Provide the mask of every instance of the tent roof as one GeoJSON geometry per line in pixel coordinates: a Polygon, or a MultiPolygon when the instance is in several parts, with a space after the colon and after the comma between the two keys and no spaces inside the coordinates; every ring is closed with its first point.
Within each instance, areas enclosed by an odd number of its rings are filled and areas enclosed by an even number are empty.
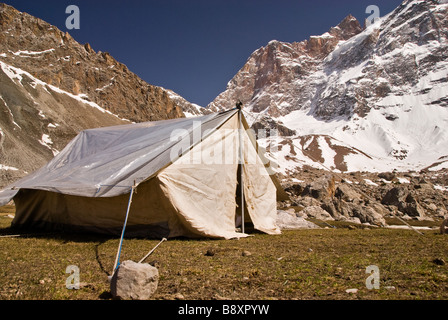
{"type": "Polygon", "coordinates": [[[202,140],[204,132],[213,132],[239,111],[233,109],[224,112],[193,118],[185,118],[93,129],[83,131],[73,140],[57,156],[41,169],[0,191],[0,205],[4,205],[12,199],[20,189],[35,189],[85,197],[112,197],[127,193],[132,185],[141,183],[153,177],[161,170],[171,163],[171,150],[187,139],[192,147],[202,140]],[[174,139],[173,132],[178,134],[174,139]]]}

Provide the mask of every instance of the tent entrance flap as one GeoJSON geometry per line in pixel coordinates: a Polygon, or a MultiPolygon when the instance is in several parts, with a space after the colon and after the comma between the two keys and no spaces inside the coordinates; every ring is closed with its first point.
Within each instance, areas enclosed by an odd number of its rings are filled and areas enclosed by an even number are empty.
{"type": "Polygon", "coordinates": [[[276,224],[277,212],[277,188],[273,181],[273,179],[266,168],[260,157],[252,136],[249,136],[250,131],[242,130],[243,155],[242,176],[242,184],[244,191],[244,198],[247,210],[255,229],[270,234],[280,234],[281,232],[276,224]]]}
{"type": "Polygon", "coordinates": [[[251,217],[247,208],[247,203],[245,199],[242,201],[241,195],[244,199],[244,192],[241,192],[241,188],[242,184],[241,181],[243,177],[242,174],[242,166],[239,164],[237,174],[237,185],[235,197],[236,208],[235,211],[235,227],[250,233],[254,231],[254,226],[251,217]],[[241,216],[244,212],[244,218],[241,216]],[[243,227],[243,222],[244,224],[244,230],[243,227]]]}

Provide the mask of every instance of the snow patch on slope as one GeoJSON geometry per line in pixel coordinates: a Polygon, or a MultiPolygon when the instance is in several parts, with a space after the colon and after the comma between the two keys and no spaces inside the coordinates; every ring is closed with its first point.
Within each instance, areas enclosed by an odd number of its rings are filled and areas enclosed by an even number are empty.
{"type": "Polygon", "coordinates": [[[129,121],[130,120],[123,119],[107,110],[101,107],[97,104],[91,101],[87,100],[88,96],[84,94],[75,95],[52,85],[46,83],[36,78],[29,73],[25,71],[15,67],[9,65],[1,61],[0,62],[0,67],[7,76],[13,81],[18,83],[23,86],[22,81],[24,76],[29,77],[34,85],[39,85],[43,87],[48,92],[48,88],[55,92],[66,95],[80,102],[98,110],[100,112],[109,114],[121,120],[129,121]]]}
{"type": "Polygon", "coordinates": [[[0,164],[0,170],[11,171],[19,171],[19,169],[17,169],[17,168],[4,165],[0,164]]]}
{"type": "Polygon", "coordinates": [[[56,156],[59,154],[59,151],[55,149],[52,147],[53,143],[53,142],[49,135],[45,134],[43,134],[41,139],[38,142],[52,151],[53,155],[56,156]]]}

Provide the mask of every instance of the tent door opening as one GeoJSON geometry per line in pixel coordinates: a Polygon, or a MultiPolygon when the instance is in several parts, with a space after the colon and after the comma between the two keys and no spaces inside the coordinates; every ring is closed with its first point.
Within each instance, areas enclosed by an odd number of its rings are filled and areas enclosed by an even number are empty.
{"type": "MultiPolygon", "coordinates": [[[[241,188],[241,176],[242,178],[241,171],[241,165],[238,165],[237,176],[237,184],[235,202],[236,200],[235,223],[235,227],[241,231],[242,231],[242,221],[243,223],[242,215],[242,211],[241,188]]],[[[254,225],[252,221],[248,210],[246,201],[244,199],[244,225],[245,233],[251,233],[255,231],[254,225]]]]}

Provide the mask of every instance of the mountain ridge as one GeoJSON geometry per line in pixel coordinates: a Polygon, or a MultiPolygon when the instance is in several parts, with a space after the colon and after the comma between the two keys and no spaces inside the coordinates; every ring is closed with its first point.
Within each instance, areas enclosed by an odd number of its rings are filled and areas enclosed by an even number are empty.
{"type": "Polygon", "coordinates": [[[448,6],[446,1],[430,1],[406,0],[392,12],[365,28],[350,14],[340,24],[321,36],[314,36],[301,42],[289,43],[272,41],[252,54],[246,63],[229,83],[227,89],[208,106],[212,109],[229,108],[236,100],[243,102],[246,115],[258,127],[282,128],[277,139],[265,139],[261,141],[280,165],[283,174],[307,165],[328,170],[345,171],[391,171],[395,169],[405,171],[448,166],[448,162],[433,166],[448,153],[447,125],[448,57],[446,53],[448,48],[448,6]],[[316,146],[314,153],[320,154],[318,162],[304,147],[310,144],[316,146]],[[283,147],[287,144],[293,146],[291,151],[286,152],[283,147]],[[345,38],[339,35],[349,26],[345,38]]]}
{"type": "Polygon", "coordinates": [[[19,11],[5,3],[0,3],[0,113],[5,116],[0,117],[0,184],[5,185],[41,167],[46,163],[81,131],[86,129],[137,122],[152,121],[185,117],[184,110],[194,113],[199,111],[197,107],[170,90],[147,83],[106,52],[95,52],[89,43],[79,44],[69,34],[40,19],[19,11]]]}

